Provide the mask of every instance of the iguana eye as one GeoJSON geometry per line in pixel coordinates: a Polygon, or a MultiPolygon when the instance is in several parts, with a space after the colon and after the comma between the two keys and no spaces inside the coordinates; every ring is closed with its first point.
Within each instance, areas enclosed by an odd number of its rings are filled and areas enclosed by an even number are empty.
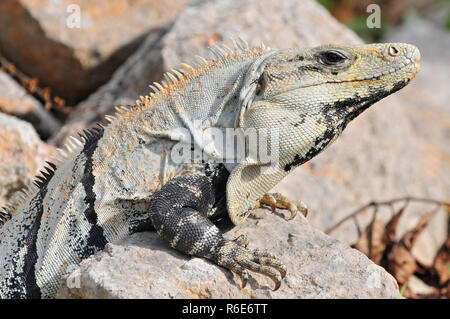
{"type": "Polygon", "coordinates": [[[327,65],[333,65],[341,62],[347,58],[342,54],[336,51],[326,51],[321,54],[320,57],[321,62],[322,62],[327,65]]]}

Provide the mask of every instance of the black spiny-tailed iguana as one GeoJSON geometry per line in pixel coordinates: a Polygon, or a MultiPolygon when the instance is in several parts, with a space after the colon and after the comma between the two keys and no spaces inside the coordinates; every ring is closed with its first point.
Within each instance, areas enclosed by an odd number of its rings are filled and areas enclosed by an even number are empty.
{"type": "Polygon", "coordinates": [[[225,46],[214,48],[217,60],[203,60],[193,67],[183,63],[184,68],[167,73],[165,82],[151,86],[155,92],[139,100],[129,109],[121,107],[107,126],[85,131],[80,140],[72,139],[36,181],[36,185],[23,193],[0,214],[0,296],[4,298],[27,298],[54,297],[69,266],[79,264],[81,260],[103,249],[108,242],[116,241],[136,231],[156,229],[157,233],[174,248],[187,254],[203,257],[238,274],[244,286],[248,278],[247,270],[260,272],[273,279],[277,289],[287,269],[271,252],[248,248],[245,236],[226,241],[216,225],[230,221],[235,225],[244,221],[252,209],[260,203],[289,208],[293,214],[305,207],[288,203],[280,197],[265,194],[295,168],[315,156],[335,140],[350,121],[374,103],[405,86],[418,73],[420,54],[415,46],[400,43],[351,46],[339,45],[326,45],[314,48],[275,50],[263,46],[249,48],[245,42],[237,41],[233,50],[225,46]],[[250,151],[252,146],[246,144],[244,157],[228,156],[228,151],[222,153],[216,131],[225,133],[226,128],[251,129],[265,133],[257,138],[266,143],[277,157],[264,162],[250,151]],[[182,157],[186,144],[194,156],[182,157]],[[199,149],[202,160],[198,160],[199,149]]]}

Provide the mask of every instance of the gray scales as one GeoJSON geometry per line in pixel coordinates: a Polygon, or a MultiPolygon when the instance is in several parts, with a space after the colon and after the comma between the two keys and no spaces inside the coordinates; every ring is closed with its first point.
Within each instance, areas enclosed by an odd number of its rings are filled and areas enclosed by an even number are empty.
{"type": "Polygon", "coordinates": [[[234,48],[230,49],[225,45],[212,48],[217,59],[209,60],[199,57],[197,65],[182,64],[181,68],[168,73],[163,83],[151,85],[154,93],[141,98],[131,107],[117,107],[117,115],[107,117],[110,124],[85,131],[78,139],[72,138],[36,180],[35,185],[20,193],[0,214],[0,297],[5,298],[50,298],[55,296],[67,271],[89,256],[103,249],[107,243],[117,241],[137,231],[154,230],[172,247],[187,254],[205,258],[238,274],[244,286],[248,279],[248,269],[270,277],[278,288],[288,269],[273,253],[262,249],[250,249],[245,235],[230,241],[224,238],[220,230],[242,223],[254,207],[263,204],[291,210],[292,216],[307,209],[302,203],[291,202],[281,195],[266,193],[294,169],[322,151],[337,138],[349,122],[375,102],[404,87],[419,71],[420,53],[415,46],[400,43],[347,46],[343,45],[327,45],[311,48],[277,50],[264,46],[250,47],[240,39],[233,42],[234,48]],[[264,131],[266,144],[277,152],[277,160],[269,163],[247,152],[243,158],[221,161],[223,154],[209,133],[213,127],[222,133],[231,128],[264,131]],[[189,150],[203,154],[205,160],[175,161],[172,151],[181,145],[188,146],[189,150]]]}

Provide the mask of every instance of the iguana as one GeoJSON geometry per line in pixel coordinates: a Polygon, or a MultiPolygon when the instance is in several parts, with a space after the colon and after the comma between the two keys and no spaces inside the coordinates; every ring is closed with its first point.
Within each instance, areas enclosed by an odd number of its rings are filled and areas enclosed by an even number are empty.
{"type": "Polygon", "coordinates": [[[250,47],[243,40],[235,40],[233,50],[223,45],[212,48],[217,58],[209,60],[199,57],[194,66],[183,64],[181,68],[168,73],[162,84],[150,85],[155,92],[139,99],[132,107],[117,107],[116,116],[106,116],[110,124],[85,131],[78,139],[72,138],[36,180],[35,185],[23,193],[0,214],[0,295],[4,298],[54,298],[68,268],[104,248],[107,243],[119,240],[136,231],[154,230],[172,247],[186,254],[205,258],[238,274],[244,286],[248,279],[248,270],[259,272],[273,279],[277,290],[287,270],[280,260],[267,250],[247,248],[248,240],[244,235],[230,241],[224,238],[219,228],[242,223],[254,207],[261,203],[290,209],[292,214],[306,207],[285,200],[282,196],[265,194],[295,168],[318,154],[335,140],[350,121],[374,103],[404,87],[419,71],[420,52],[413,45],[397,43],[348,46],[344,45],[323,45],[318,47],[277,50],[264,46],[250,47]],[[255,129],[277,157],[268,162],[250,152],[252,145],[245,144],[243,157],[237,158],[237,153],[222,152],[213,134],[232,129],[255,129]],[[186,151],[186,144],[190,155],[180,162],[180,150],[186,151]]]}

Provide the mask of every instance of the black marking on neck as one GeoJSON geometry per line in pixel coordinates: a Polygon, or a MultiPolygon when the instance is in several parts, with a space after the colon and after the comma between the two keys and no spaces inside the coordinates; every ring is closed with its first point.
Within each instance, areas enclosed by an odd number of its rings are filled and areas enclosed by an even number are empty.
{"type": "Polygon", "coordinates": [[[389,90],[380,89],[372,92],[367,97],[361,97],[356,93],[354,97],[341,101],[337,101],[331,104],[325,105],[322,108],[322,113],[325,118],[330,124],[323,136],[316,139],[313,147],[303,156],[296,154],[291,162],[285,165],[284,170],[289,171],[293,168],[299,166],[312,158],[322,151],[333,139],[336,135],[340,133],[351,120],[355,118],[370,106],[385,97],[403,88],[410,81],[408,80],[398,82],[389,90]],[[344,119],[343,123],[339,127],[334,127],[331,123],[335,122],[344,119]],[[353,112],[348,112],[348,106],[355,106],[356,108],[353,112]],[[319,145],[321,147],[315,147],[319,145]]]}
{"type": "Polygon", "coordinates": [[[303,158],[298,154],[296,154],[291,162],[285,165],[284,169],[287,173],[289,171],[294,167],[296,167],[304,163],[303,158]]]}
{"type": "Polygon", "coordinates": [[[85,258],[104,248],[107,242],[104,233],[103,228],[97,224],[98,218],[95,209],[96,195],[93,189],[95,182],[95,177],[93,173],[93,154],[97,148],[99,139],[103,136],[103,129],[97,129],[96,134],[87,141],[81,153],[86,157],[84,173],[83,177],[81,178],[81,182],[84,188],[86,195],[84,200],[87,206],[83,214],[91,225],[92,225],[82,253],[80,257],[85,258]]]}
{"type": "Polygon", "coordinates": [[[314,157],[322,151],[333,139],[342,129],[341,128],[329,127],[322,136],[317,138],[314,143],[314,144],[307,153],[303,157],[299,154],[295,155],[292,161],[284,166],[284,171],[288,172],[292,169],[306,162],[314,157]]]}
{"type": "Polygon", "coordinates": [[[356,93],[353,97],[340,101],[328,104],[322,106],[321,111],[323,118],[329,123],[333,123],[344,119],[345,123],[343,128],[351,121],[372,105],[387,96],[397,91],[406,86],[409,80],[397,82],[390,90],[380,89],[371,89],[368,96],[362,97],[356,93]],[[351,112],[350,107],[355,107],[351,112]]]}
{"type": "Polygon", "coordinates": [[[338,108],[345,108],[349,106],[356,106],[356,111],[350,112],[346,115],[346,122],[349,122],[355,118],[372,105],[380,100],[385,97],[396,92],[405,86],[410,81],[408,80],[398,82],[394,85],[392,89],[388,90],[382,89],[372,91],[369,95],[365,97],[361,97],[356,94],[355,97],[347,99],[343,101],[334,102],[333,107],[338,108]]]}

